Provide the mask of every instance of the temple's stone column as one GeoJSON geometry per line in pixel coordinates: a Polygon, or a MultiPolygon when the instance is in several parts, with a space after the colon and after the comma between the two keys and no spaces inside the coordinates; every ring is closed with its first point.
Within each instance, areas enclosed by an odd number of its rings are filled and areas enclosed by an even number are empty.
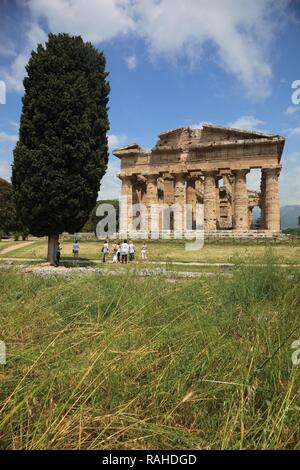
{"type": "Polygon", "coordinates": [[[128,176],[123,176],[119,178],[121,178],[122,182],[121,194],[120,209],[120,225],[119,230],[121,234],[125,237],[131,229],[132,227],[132,177],[128,176]]]}
{"type": "Polygon", "coordinates": [[[164,180],[163,178],[159,178],[158,181],[158,195],[159,215],[158,213],[159,221],[159,233],[161,236],[164,226],[164,210],[163,212],[164,206],[163,208],[164,202],[164,180]]]}
{"type": "Polygon", "coordinates": [[[253,221],[253,207],[248,207],[248,225],[249,231],[252,227],[253,221]]]}
{"type": "Polygon", "coordinates": [[[248,170],[237,170],[233,173],[235,173],[235,179],[234,192],[235,196],[234,203],[234,228],[238,230],[248,230],[249,219],[248,208],[248,195],[246,181],[246,175],[248,172],[248,170]]]}
{"type": "Polygon", "coordinates": [[[133,179],[131,181],[132,185],[132,221],[131,219],[132,225],[132,234],[138,230],[138,221],[136,211],[136,205],[138,205],[140,201],[140,186],[136,176],[131,178],[133,179]]]}
{"type": "Polygon", "coordinates": [[[186,194],[186,202],[187,206],[190,206],[188,210],[192,213],[188,216],[192,219],[188,221],[191,226],[187,227],[190,231],[191,230],[195,229],[196,223],[196,211],[197,199],[197,195],[195,187],[195,180],[192,176],[187,179],[186,194]]]}
{"type": "Polygon", "coordinates": [[[144,205],[145,203],[144,197],[146,188],[145,183],[146,179],[141,175],[137,175],[132,178],[132,223],[133,235],[137,235],[136,232],[142,231],[146,231],[145,223],[145,219],[147,222],[147,216],[145,217],[144,205]]]}
{"type": "Polygon", "coordinates": [[[263,172],[265,176],[265,198],[264,202],[265,212],[265,229],[273,231],[280,231],[280,211],[279,188],[279,176],[280,170],[277,168],[273,168],[271,169],[264,169],[263,172]]]}
{"type": "Polygon", "coordinates": [[[228,228],[233,226],[233,222],[234,206],[233,202],[234,196],[234,185],[233,183],[234,179],[232,175],[230,174],[226,174],[223,176],[224,186],[226,190],[226,191],[228,203],[227,208],[227,226],[228,228]]]}
{"type": "Polygon", "coordinates": [[[199,199],[203,199],[204,187],[204,180],[200,177],[196,177],[195,180],[195,189],[197,197],[197,202],[199,202],[199,199]]]}
{"type": "Polygon", "coordinates": [[[216,182],[216,178],[215,174],[211,173],[205,173],[204,186],[204,226],[206,231],[211,230],[216,230],[217,214],[217,206],[216,208],[217,201],[216,182]]]}
{"type": "Polygon", "coordinates": [[[229,194],[232,194],[233,192],[233,179],[231,174],[227,174],[223,175],[224,186],[229,194]]]}
{"type": "Polygon", "coordinates": [[[220,193],[219,180],[222,178],[218,176],[217,175],[215,180],[216,182],[216,228],[218,229],[220,226],[220,214],[221,216],[220,209],[220,193]]]}
{"type": "Polygon", "coordinates": [[[262,169],[261,176],[261,183],[260,188],[261,192],[260,197],[261,219],[261,229],[265,229],[266,227],[266,219],[265,214],[266,216],[265,209],[265,190],[266,180],[265,173],[262,169]]]}
{"type": "Polygon", "coordinates": [[[186,226],[185,222],[186,216],[185,207],[186,201],[185,174],[174,174],[174,202],[175,206],[174,221],[174,232],[177,232],[177,236],[182,236],[185,230],[186,226]]]}
{"type": "Polygon", "coordinates": [[[174,230],[174,215],[172,209],[174,202],[174,180],[172,174],[168,174],[163,176],[164,189],[163,192],[164,214],[163,212],[163,230],[166,237],[170,236],[170,232],[174,230]]]}
{"type": "Polygon", "coordinates": [[[157,237],[159,233],[159,214],[158,195],[157,180],[158,176],[157,174],[147,175],[146,186],[146,194],[148,217],[148,234],[152,237],[157,237]]]}

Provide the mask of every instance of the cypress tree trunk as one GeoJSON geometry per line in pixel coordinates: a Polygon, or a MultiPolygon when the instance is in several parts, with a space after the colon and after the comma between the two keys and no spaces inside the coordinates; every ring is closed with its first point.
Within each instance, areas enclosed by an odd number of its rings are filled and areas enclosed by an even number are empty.
{"type": "Polygon", "coordinates": [[[47,259],[50,264],[50,265],[55,266],[57,265],[57,250],[59,238],[59,235],[49,235],[48,238],[48,252],[47,259]]]}

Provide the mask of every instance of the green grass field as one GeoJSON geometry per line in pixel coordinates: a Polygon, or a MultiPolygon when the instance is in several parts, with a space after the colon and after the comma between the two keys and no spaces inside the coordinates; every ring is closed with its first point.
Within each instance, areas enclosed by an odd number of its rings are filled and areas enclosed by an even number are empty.
{"type": "Polygon", "coordinates": [[[299,270],[290,267],[284,270],[275,267],[279,260],[268,253],[258,261],[266,266],[246,266],[241,262],[232,273],[232,277],[219,277],[181,280],[171,283],[162,277],[138,278],[125,274],[105,277],[95,274],[70,280],[25,275],[18,272],[0,273],[0,338],[7,344],[7,364],[0,366],[0,448],[5,449],[177,449],[300,449],[299,419],[300,415],[300,367],[292,364],[292,342],[300,337],[300,307],[299,270]]]}
{"type": "MultiPolygon", "coordinates": [[[[162,261],[171,262],[215,262],[224,263],[232,261],[232,259],[238,256],[247,259],[254,256],[258,259],[263,255],[267,247],[271,247],[281,263],[295,264],[300,263],[300,243],[285,243],[265,241],[256,242],[250,241],[214,243],[205,243],[204,248],[196,251],[186,251],[184,242],[176,241],[147,241],[149,260],[158,262],[162,261]]],[[[46,240],[36,240],[27,242],[0,242],[0,259],[16,259],[45,260],[47,249],[47,244],[46,240]],[[6,252],[7,247],[13,251],[6,252]]],[[[80,259],[97,261],[101,259],[101,251],[102,242],[80,242],[80,259]]],[[[62,260],[72,258],[72,242],[62,242],[62,260]]],[[[141,242],[136,242],[137,254],[137,259],[139,259],[141,242]]]]}

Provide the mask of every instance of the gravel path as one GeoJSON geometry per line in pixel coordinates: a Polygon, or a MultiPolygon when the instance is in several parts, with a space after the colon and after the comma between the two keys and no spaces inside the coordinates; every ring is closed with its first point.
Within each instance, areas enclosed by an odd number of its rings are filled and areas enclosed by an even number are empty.
{"type": "MultiPolygon", "coordinates": [[[[162,261],[148,261],[144,264],[148,266],[152,264],[156,265],[169,266],[185,266],[188,268],[189,266],[216,267],[223,267],[228,268],[236,266],[234,263],[224,262],[190,262],[174,261],[170,262],[162,261]]],[[[62,259],[62,263],[65,265],[69,265],[77,268],[86,266],[93,264],[102,264],[102,260],[92,259],[89,260],[79,259],[78,262],[73,260],[66,260],[62,259]],[[75,263],[80,264],[77,267],[75,263]]],[[[34,258],[15,258],[9,257],[1,258],[2,251],[0,251],[0,262],[35,262],[44,263],[44,259],[34,258]]],[[[300,268],[300,264],[279,263],[273,266],[280,267],[287,267],[300,268]]],[[[262,263],[243,263],[247,266],[258,266],[262,267],[267,265],[262,263]]],[[[112,261],[108,261],[106,265],[113,265],[112,261]]]]}
{"type": "Polygon", "coordinates": [[[115,269],[91,267],[69,267],[63,266],[55,267],[51,266],[47,263],[37,265],[11,264],[8,263],[0,265],[0,270],[4,271],[8,271],[15,269],[26,274],[32,274],[45,277],[56,276],[67,278],[73,278],[80,275],[89,275],[95,273],[102,276],[111,275],[116,276],[125,275],[129,275],[141,277],[155,276],[159,275],[168,279],[185,278],[192,278],[231,275],[230,273],[203,272],[185,271],[169,271],[164,268],[139,268],[137,267],[127,268],[120,266],[119,269],[115,269]]]}

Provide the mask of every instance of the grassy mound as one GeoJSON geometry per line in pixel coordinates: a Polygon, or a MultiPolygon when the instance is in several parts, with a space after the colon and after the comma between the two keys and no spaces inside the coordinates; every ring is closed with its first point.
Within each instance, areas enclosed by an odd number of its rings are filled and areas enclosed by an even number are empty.
{"type": "Polygon", "coordinates": [[[10,273],[0,273],[0,338],[7,344],[7,364],[0,366],[0,447],[6,449],[124,449],[139,448],[148,449],[275,448],[280,449],[299,448],[299,413],[300,367],[292,364],[292,342],[300,337],[300,275],[292,269],[281,270],[273,265],[277,261],[267,254],[266,267],[238,265],[231,277],[200,278],[170,282],[159,277],[142,279],[126,275],[102,277],[96,275],[68,280],[10,273]]]}

